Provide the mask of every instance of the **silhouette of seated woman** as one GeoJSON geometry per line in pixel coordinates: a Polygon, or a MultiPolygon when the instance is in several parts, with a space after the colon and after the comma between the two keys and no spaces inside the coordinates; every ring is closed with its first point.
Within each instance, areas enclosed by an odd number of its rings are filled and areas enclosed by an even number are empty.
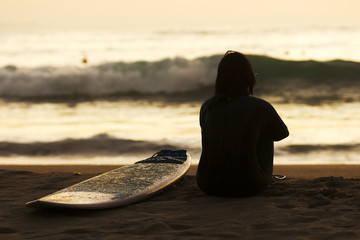
{"type": "Polygon", "coordinates": [[[252,96],[256,82],[250,62],[245,55],[234,51],[228,51],[219,63],[215,87],[215,95],[209,99],[202,105],[200,113],[200,123],[202,135],[202,152],[196,176],[197,183],[201,190],[207,194],[221,196],[250,196],[259,194],[271,183],[273,167],[274,142],[286,138],[289,134],[288,129],[271,104],[261,99],[252,96]]]}

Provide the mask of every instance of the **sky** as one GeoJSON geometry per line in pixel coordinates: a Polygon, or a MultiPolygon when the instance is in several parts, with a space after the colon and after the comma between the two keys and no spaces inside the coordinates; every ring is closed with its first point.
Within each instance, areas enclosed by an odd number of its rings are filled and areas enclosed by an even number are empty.
{"type": "Polygon", "coordinates": [[[144,27],[149,26],[186,26],[233,25],[240,24],[244,25],[261,24],[296,24],[343,25],[347,26],[360,23],[360,0],[354,0],[236,0],[116,0],[0,0],[0,27],[25,27],[88,28],[130,26],[144,27]]]}

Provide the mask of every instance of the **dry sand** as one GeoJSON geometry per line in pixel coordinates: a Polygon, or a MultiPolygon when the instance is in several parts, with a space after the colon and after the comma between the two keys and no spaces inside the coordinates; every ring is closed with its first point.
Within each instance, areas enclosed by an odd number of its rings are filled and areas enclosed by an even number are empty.
{"type": "Polygon", "coordinates": [[[299,239],[337,239],[341,240],[360,239],[360,178],[360,166],[355,165],[351,166],[313,166],[275,166],[275,173],[288,175],[288,179],[283,181],[277,180],[263,195],[249,198],[223,198],[206,196],[196,186],[194,174],[196,166],[192,167],[190,173],[174,186],[163,192],[142,202],[116,209],[92,211],[56,210],[39,210],[24,207],[25,203],[115,167],[111,166],[0,166],[0,211],[0,240],[25,239],[180,239],[299,239]],[[74,172],[82,171],[81,175],[74,175],[74,172]]]}

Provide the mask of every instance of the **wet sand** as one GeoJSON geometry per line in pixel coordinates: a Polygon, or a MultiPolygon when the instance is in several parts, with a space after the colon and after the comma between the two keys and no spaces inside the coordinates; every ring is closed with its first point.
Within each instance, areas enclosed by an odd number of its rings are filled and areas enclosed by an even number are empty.
{"type": "Polygon", "coordinates": [[[25,207],[25,203],[70,185],[114,168],[118,166],[0,166],[0,240],[13,239],[261,239],[356,239],[360,239],[360,165],[305,165],[294,166],[278,165],[273,173],[289,176],[286,180],[276,180],[271,187],[260,196],[248,198],[224,198],[207,196],[200,191],[196,185],[194,174],[197,166],[193,166],[188,174],[174,186],[163,192],[142,202],[115,209],[95,211],[53,210],[38,210],[25,207]],[[81,175],[73,174],[80,171],[81,175]]]}

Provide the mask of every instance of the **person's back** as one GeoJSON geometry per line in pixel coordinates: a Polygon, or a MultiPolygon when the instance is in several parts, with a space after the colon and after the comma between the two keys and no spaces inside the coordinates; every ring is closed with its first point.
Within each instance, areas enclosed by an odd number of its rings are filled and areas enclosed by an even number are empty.
{"type": "Polygon", "coordinates": [[[245,94],[237,94],[225,96],[228,94],[217,94],[205,102],[202,107],[200,113],[200,123],[202,131],[202,153],[197,172],[197,182],[201,190],[208,194],[224,196],[243,196],[254,195],[265,189],[271,180],[273,163],[273,141],[280,140],[288,136],[288,131],[285,125],[272,106],[265,101],[245,94]]]}

